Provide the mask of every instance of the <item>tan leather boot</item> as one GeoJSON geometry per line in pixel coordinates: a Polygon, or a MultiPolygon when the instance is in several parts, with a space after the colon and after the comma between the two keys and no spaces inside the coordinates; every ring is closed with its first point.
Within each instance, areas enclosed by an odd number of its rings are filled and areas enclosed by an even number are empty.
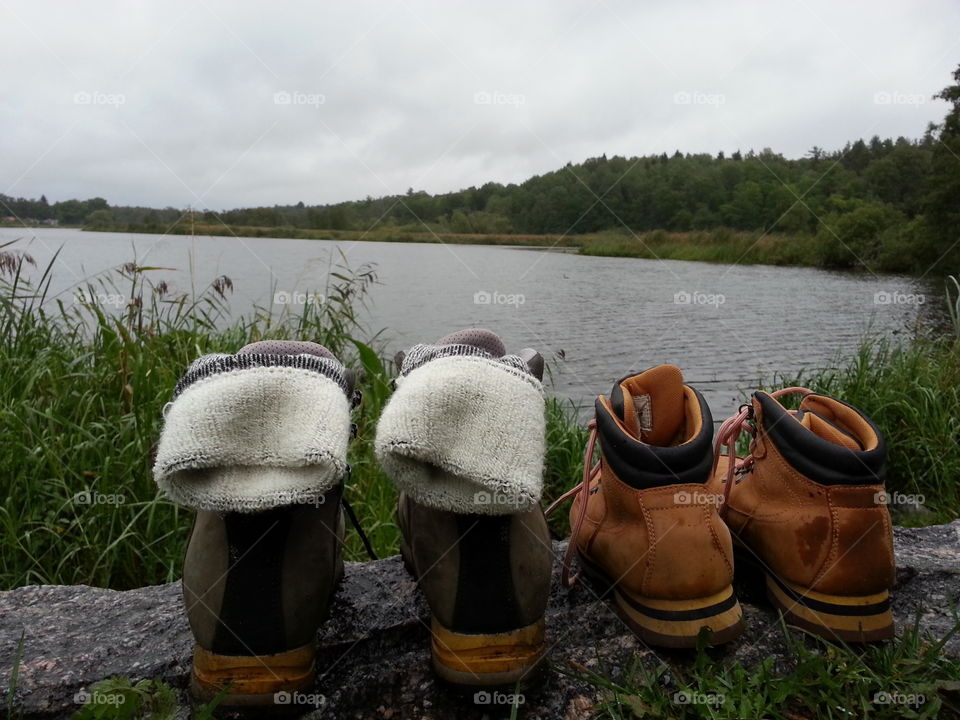
{"type": "Polygon", "coordinates": [[[712,417],[700,393],[683,383],[681,371],[673,365],[663,365],[617,382],[609,398],[600,395],[585,467],[585,477],[570,513],[572,534],[564,570],[564,580],[573,554],[578,555],[583,572],[611,591],[613,602],[621,617],[644,642],[667,647],[693,647],[703,627],[713,643],[726,642],[743,632],[742,611],[732,588],[733,562],[730,536],[718,513],[719,497],[707,488],[712,462],[712,417]],[[603,459],[591,468],[593,443],[599,437],[603,459]]]}
{"type": "Polygon", "coordinates": [[[856,409],[836,399],[801,388],[790,388],[771,394],[755,392],[750,403],[722,426],[717,438],[717,463],[712,489],[726,494],[723,514],[738,548],[760,563],[765,574],[768,595],[790,623],[820,635],[847,641],[874,641],[892,637],[894,630],[888,595],[895,579],[891,522],[884,493],[885,447],[882,435],[870,419],[856,409]],[[719,453],[721,443],[734,448],[741,428],[753,434],[749,457],[729,464],[729,456],[719,453]],[[787,410],[776,400],[777,396],[798,392],[805,395],[796,413],[787,410]]]}

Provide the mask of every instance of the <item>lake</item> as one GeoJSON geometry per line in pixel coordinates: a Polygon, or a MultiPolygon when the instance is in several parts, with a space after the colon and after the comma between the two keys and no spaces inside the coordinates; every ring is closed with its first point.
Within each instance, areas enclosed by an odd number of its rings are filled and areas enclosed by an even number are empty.
{"type": "Polygon", "coordinates": [[[0,243],[20,238],[13,247],[30,252],[40,269],[60,249],[51,291],[67,299],[90,279],[128,261],[177,269],[150,274],[176,290],[190,291],[192,279],[201,288],[221,274],[235,283],[230,303],[235,314],[249,313],[254,303],[265,306],[277,301],[303,302],[311,292],[322,292],[327,275],[342,253],[352,267],[376,262],[380,283],[372,289],[365,323],[371,334],[383,328],[390,354],[414,342],[434,340],[453,330],[476,325],[498,331],[511,351],[533,346],[555,362],[551,392],[570,399],[587,413],[597,393],[608,393],[615,379],[666,361],[681,366],[688,381],[704,393],[717,419],[731,413],[758,379],[829,365],[838,353],[851,354],[865,333],[909,334],[920,320],[937,314],[942,304],[942,290],[908,277],[834,273],[815,269],[724,265],[695,262],[589,257],[569,253],[507,247],[220,237],[196,237],[84,232],[78,230],[1,228],[0,243]]]}

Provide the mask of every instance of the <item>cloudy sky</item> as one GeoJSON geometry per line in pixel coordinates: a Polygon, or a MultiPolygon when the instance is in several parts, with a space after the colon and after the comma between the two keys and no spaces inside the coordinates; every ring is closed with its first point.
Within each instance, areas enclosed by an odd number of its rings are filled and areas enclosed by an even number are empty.
{"type": "Polygon", "coordinates": [[[0,50],[5,83],[0,101],[0,193],[57,200],[103,196],[112,203],[221,209],[240,206],[331,202],[419,189],[441,192],[492,181],[513,182],[593,156],[770,148],[796,158],[814,145],[834,149],[857,137],[921,136],[928,122],[942,119],[946,105],[929,97],[947,84],[960,58],[960,4],[947,0],[916,2],[630,2],[614,0],[571,2],[302,2],[265,3],[214,1],[52,3],[1,1],[0,50]]]}

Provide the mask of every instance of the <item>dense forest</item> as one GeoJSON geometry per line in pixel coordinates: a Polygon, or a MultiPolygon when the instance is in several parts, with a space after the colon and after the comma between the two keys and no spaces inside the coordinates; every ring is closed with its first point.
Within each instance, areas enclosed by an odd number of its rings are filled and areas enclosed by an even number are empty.
{"type": "Polygon", "coordinates": [[[0,203],[12,217],[85,225],[91,229],[158,232],[183,231],[184,216],[218,226],[339,230],[369,230],[383,226],[462,234],[536,234],[575,235],[608,231],[640,233],[656,230],[680,232],[725,229],[792,236],[816,248],[816,264],[829,267],[925,272],[934,265],[939,272],[956,271],[960,255],[960,67],[954,74],[955,83],[936,95],[950,105],[943,123],[929,126],[920,139],[859,139],[832,151],[813,146],[804,158],[789,159],[769,149],[713,155],[673,153],[639,157],[596,157],[514,184],[489,183],[455,192],[433,195],[410,188],[405,194],[326,205],[304,204],[189,213],[173,208],[110,207],[103,198],[53,203],[0,196],[0,203]]]}

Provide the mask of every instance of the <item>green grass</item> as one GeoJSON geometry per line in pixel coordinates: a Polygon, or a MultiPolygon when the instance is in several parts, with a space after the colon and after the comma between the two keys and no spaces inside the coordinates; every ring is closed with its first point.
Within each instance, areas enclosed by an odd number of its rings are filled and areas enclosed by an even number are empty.
{"type": "Polygon", "coordinates": [[[750,667],[724,659],[720,651],[700,647],[690,659],[671,656],[670,664],[634,668],[623,682],[612,682],[603,666],[592,670],[582,667],[572,674],[601,689],[604,700],[595,717],[620,719],[637,718],[701,719],[762,718],[773,720],[891,720],[903,718],[939,718],[948,720],[960,718],[960,659],[946,656],[940,651],[947,640],[960,631],[960,622],[944,638],[926,639],[914,625],[892,642],[859,648],[835,644],[782,627],[788,655],[777,664],[772,657],[750,667]]]}

